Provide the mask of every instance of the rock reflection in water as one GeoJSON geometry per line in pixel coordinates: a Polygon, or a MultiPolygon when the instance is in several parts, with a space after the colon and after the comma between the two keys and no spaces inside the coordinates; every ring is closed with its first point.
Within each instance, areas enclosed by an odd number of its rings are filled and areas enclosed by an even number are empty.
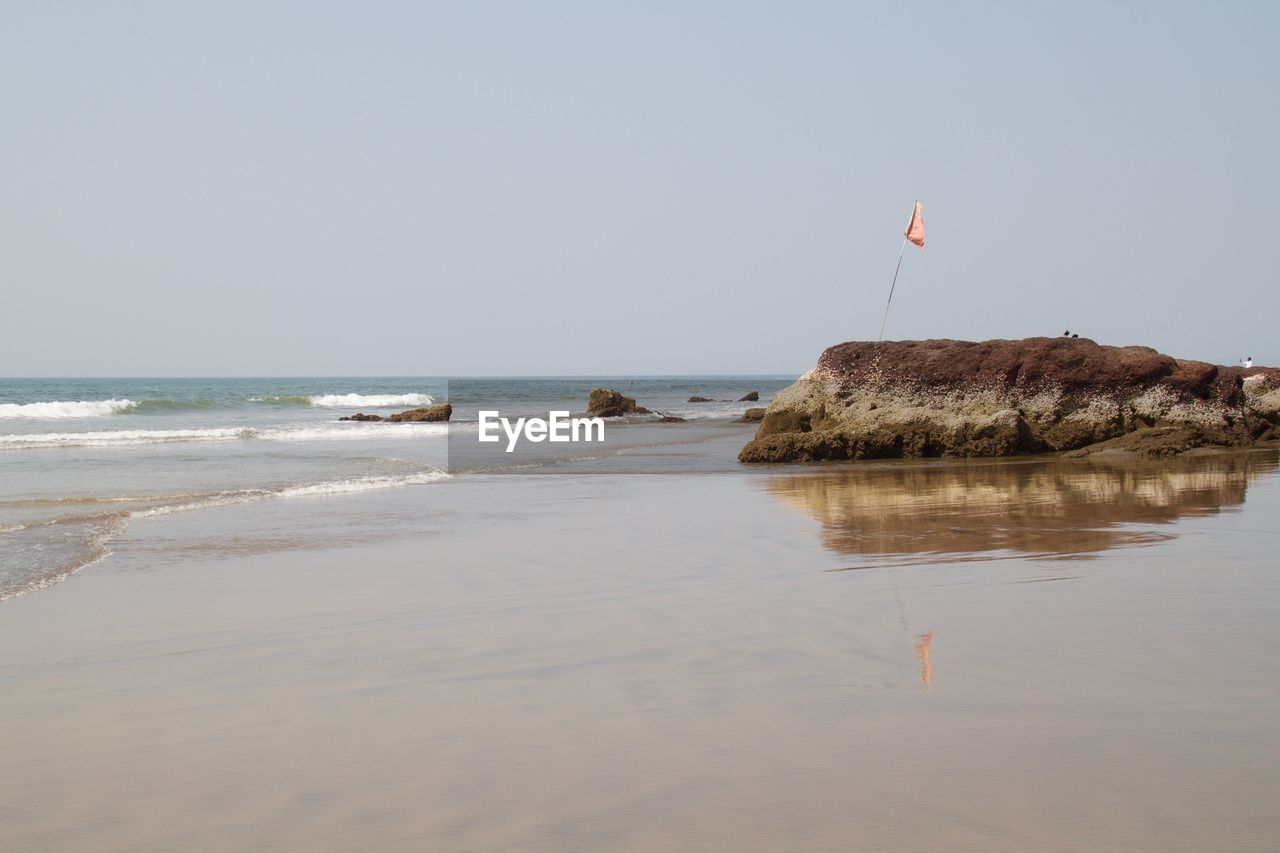
{"type": "Polygon", "coordinates": [[[822,524],[822,544],[841,555],[972,554],[976,552],[1008,551],[1022,556],[1082,556],[1116,547],[1147,544],[1169,538],[1172,534],[1140,525],[1164,525],[1184,517],[1209,515],[1243,503],[1248,483],[1277,469],[1276,454],[1221,453],[1159,461],[1044,459],[980,463],[852,464],[839,470],[789,476],[770,481],[767,489],[784,502],[811,515],[822,524]]]}

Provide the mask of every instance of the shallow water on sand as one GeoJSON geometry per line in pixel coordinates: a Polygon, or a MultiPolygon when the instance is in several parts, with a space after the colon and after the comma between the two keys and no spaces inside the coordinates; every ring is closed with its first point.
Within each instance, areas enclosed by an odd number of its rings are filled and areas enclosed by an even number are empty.
{"type": "MultiPolygon", "coordinates": [[[[48,587],[106,556],[123,530],[137,518],[200,511],[232,503],[273,501],[408,487],[440,482],[451,469],[449,431],[474,434],[478,409],[489,408],[510,416],[545,415],[552,409],[582,413],[594,385],[617,385],[656,410],[684,414],[692,423],[679,425],[687,438],[726,426],[754,403],[737,401],[749,391],[759,391],[765,401],[789,380],[777,377],[688,377],[537,379],[346,378],[138,379],[0,379],[0,601],[48,587]],[[447,399],[453,406],[452,424],[341,422],[340,417],[362,412],[381,416],[447,399]],[[688,404],[688,397],[711,395],[720,402],[688,404]]],[[[608,432],[612,444],[638,447],[673,439],[648,418],[611,420],[608,432]]],[[[347,539],[360,538],[363,521],[358,518],[339,535],[347,539]]],[[[513,463],[500,452],[483,467],[508,467],[513,463]]]]}
{"type": "Polygon", "coordinates": [[[749,427],[542,467],[537,475],[471,474],[421,488],[238,503],[130,521],[108,558],[54,587],[0,604],[0,849],[83,850],[877,850],[1270,850],[1280,831],[1273,795],[1280,787],[1279,573],[1273,569],[1280,495],[1276,453],[1209,454],[1156,465],[1059,459],[746,468],[731,461],[749,427]]]}

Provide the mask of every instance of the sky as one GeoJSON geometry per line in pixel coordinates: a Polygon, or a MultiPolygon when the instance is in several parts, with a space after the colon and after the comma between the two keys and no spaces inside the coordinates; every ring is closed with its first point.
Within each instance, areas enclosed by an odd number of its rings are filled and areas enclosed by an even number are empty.
{"type": "Polygon", "coordinates": [[[0,376],[789,374],[807,370],[826,346],[876,337],[911,203],[922,200],[929,239],[923,251],[907,245],[886,338],[1017,338],[1073,331],[1104,344],[1151,346],[1179,357],[1280,364],[1276,240],[1280,183],[1280,3],[428,2],[2,2],[0,12],[0,376]]]}

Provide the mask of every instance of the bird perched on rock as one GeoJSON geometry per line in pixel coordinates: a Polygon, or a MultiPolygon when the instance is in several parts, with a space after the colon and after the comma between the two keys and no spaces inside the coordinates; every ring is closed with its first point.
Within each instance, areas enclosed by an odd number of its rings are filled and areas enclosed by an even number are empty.
{"type": "Polygon", "coordinates": [[[1066,330],[1062,333],[1064,337],[1066,336],[1070,336],[1070,331],[1068,330],[1066,330]]]}
{"type": "Polygon", "coordinates": [[[1071,333],[1071,338],[1075,339],[1079,338],[1079,335],[1074,333],[1072,335],[1071,333]]]}

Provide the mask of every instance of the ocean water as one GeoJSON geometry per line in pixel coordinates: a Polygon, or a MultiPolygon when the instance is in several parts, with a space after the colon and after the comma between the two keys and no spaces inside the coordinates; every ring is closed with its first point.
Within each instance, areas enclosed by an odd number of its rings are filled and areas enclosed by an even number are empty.
{"type": "MultiPolygon", "coordinates": [[[[507,379],[375,378],[79,379],[0,379],[0,600],[48,586],[101,559],[131,521],[257,501],[312,500],[367,491],[441,485],[450,480],[448,430],[445,425],[342,422],[338,418],[360,412],[384,415],[445,400],[454,404],[454,430],[473,424],[481,407],[516,416],[545,414],[552,409],[583,413],[592,386],[616,387],[650,409],[687,418],[691,423],[654,429],[652,417],[629,418],[610,424],[610,432],[630,434],[629,447],[670,443],[731,422],[750,406],[762,405],[793,376],[507,379]],[[736,402],[752,389],[761,393],[760,403],[736,402]],[[713,398],[720,402],[689,404],[693,395],[713,398]]],[[[641,468],[673,464],[639,454],[641,468]]],[[[356,515],[344,522],[354,527],[374,522],[356,515]]]]}

